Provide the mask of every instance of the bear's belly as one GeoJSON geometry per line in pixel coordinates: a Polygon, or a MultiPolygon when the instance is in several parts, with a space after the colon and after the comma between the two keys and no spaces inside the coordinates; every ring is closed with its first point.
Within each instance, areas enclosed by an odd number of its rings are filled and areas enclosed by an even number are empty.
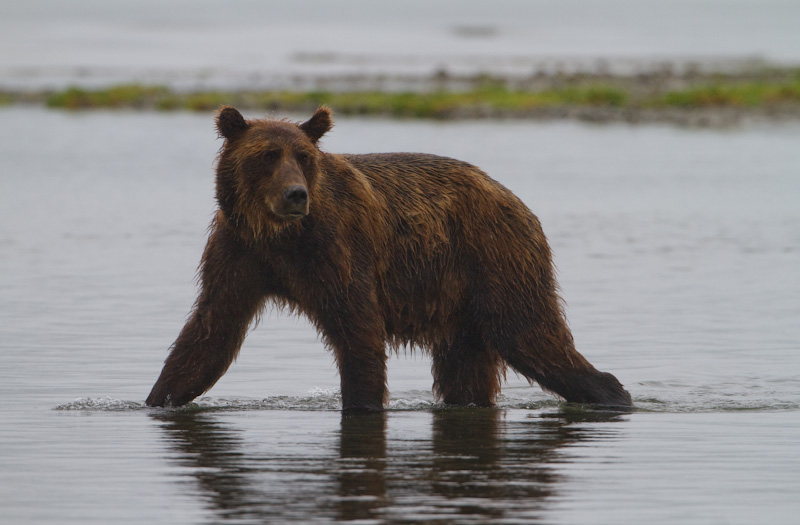
{"type": "Polygon", "coordinates": [[[409,275],[400,272],[379,287],[379,299],[385,324],[387,336],[396,344],[428,347],[434,342],[451,339],[458,328],[457,322],[466,318],[467,298],[468,294],[465,280],[455,272],[448,273],[441,270],[432,274],[423,270],[409,275]]]}

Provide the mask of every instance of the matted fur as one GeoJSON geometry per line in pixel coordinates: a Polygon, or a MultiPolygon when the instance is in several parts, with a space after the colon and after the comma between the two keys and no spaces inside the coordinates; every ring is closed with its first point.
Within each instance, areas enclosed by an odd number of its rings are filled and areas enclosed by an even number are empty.
{"type": "Polygon", "coordinates": [[[236,357],[249,325],[268,302],[309,317],[334,353],[340,374],[343,404],[345,410],[381,410],[386,400],[386,348],[418,347],[432,356],[435,394],[446,403],[492,406],[505,376],[506,365],[569,401],[624,406],[631,405],[630,396],[612,375],[598,371],[575,349],[559,297],[548,244],[538,220],[516,196],[473,165],[449,158],[413,153],[339,155],[322,152],[316,143],[333,126],[330,111],[321,107],[308,122],[298,124],[283,120],[245,120],[234,108],[223,108],[217,118],[218,129],[225,140],[218,159],[216,188],[219,207],[199,269],[200,293],[189,320],[172,347],[162,372],[147,400],[148,405],[182,405],[211,388],[236,357]],[[287,203],[287,188],[301,188],[308,201],[287,203]]]}

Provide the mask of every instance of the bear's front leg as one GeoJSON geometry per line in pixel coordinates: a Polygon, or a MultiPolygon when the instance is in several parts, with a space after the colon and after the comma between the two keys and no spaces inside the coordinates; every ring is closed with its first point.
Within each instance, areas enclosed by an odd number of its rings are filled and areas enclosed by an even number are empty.
{"type": "Polygon", "coordinates": [[[388,398],[385,347],[381,346],[358,348],[349,347],[336,350],[337,360],[340,375],[341,385],[342,407],[344,412],[377,412],[383,410],[388,398]]]}
{"type": "Polygon", "coordinates": [[[333,350],[340,375],[343,412],[361,411],[370,412],[382,411],[388,399],[386,364],[386,342],[384,321],[377,315],[377,306],[370,298],[370,294],[359,293],[351,288],[347,302],[330,303],[318,320],[328,344],[333,350]]]}
{"type": "Polygon", "coordinates": [[[226,371],[236,356],[242,343],[251,320],[262,306],[267,292],[264,271],[219,218],[213,226],[201,263],[200,272],[200,293],[189,320],[174,343],[160,375],[146,401],[147,406],[180,406],[186,404],[212,387],[226,371]]]}

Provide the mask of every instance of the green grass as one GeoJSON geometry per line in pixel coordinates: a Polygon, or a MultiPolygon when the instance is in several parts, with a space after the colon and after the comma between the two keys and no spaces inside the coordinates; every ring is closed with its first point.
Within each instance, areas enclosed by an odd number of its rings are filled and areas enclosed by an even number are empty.
{"type": "Polygon", "coordinates": [[[55,108],[74,109],[103,108],[141,108],[150,107],[171,94],[167,88],[156,86],[144,86],[137,84],[115,86],[107,89],[90,90],[74,87],[50,95],[46,100],[47,106],[55,108]]]}
{"type": "Polygon", "coordinates": [[[226,104],[262,109],[304,110],[322,105],[334,107],[338,113],[363,115],[372,114],[386,114],[399,117],[448,117],[461,110],[509,111],[566,105],[595,106],[623,106],[627,99],[626,93],[620,89],[604,86],[535,92],[510,90],[500,87],[483,88],[462,92],[437,91],[428,93],[367,91],[363,92],[326,92],[322,91],[298,92],[275,91],[259,92],[207,92],[179,93],[160,86],[122,85],[106,89],[90,90],[75,87],[51,94],[46,100],[47,107],[73,110],[95,108],[151,108],[167,110],[209,111],[226,104]]]}
{"type": "Polygon", "coordinates": [[[734,107],[754,107],[771,106],[779,104],[800,102],[800,81],[795,81],[778,84],[744,83],[731,85],[715,84],[698,86],[680,91],[673,91],[665,94],[658,100],[654,101],[656,105],[661,104],[667,106],[683,108],[734,107]]]}
{"type": "MultiPolygon", "coordinates": [[[[634,79],[616,78],[609,82],[587,82],[583,80],[538,90],[509,89],[497,82],[484,82],[467,91],[399,92],[370,91],[348,92],[313,91],[303,92],[277,91],[202,91],[187,93],[174,91],[162,86],[124,85],[92,90],[74,87],[48,95],[45,102],[49,107],[76,110],[95,108],[125,108],[169,110],[210,111],[227,104],[242,108],[287,112],[306,112],[320,105],[328,105],[341,115],[384,115],[407,118],[454,118],[468,116],[507,116],[531,114],[539,110],[557,108],[608,108],[612,109],[669,108],[688,110],[711,108],[767,108],[787,104],[800,105],[800,74],[787,78],[744,81],[740,79],[705,79],[705,83],[698,83],[679,90],[641,89],[634,79]]],[[[0,94],[0,105],[5,101],[0,94]]]]}

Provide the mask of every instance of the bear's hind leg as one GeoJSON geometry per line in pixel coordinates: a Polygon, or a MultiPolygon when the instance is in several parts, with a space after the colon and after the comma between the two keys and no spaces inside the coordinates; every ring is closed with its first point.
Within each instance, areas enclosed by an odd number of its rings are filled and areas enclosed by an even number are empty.
{"type": "Polygon", "coordinates": [[[523,338],[519,343],[506,346],[503,356],[510,367],[530,380],[538,383],[543,390],[557,394],[568,402],[624,407],[632,405],[631,397],[616,377],[609,373],[599,371],[590,364],[574,347],[571,336],[567,334],[562,338],[553,339],[551,332],[548,337],[539,337],[523,338]]]}
{"type": "Polygon", "coordinates": [[[488,348],[474,330],[463,330],[458,333],[450,344],[443,341],[434,346],[432,353],[433,360],[432,371],[434,378],[434,392],[437,398],[446,404],[459,405],[493,406],[496,398],[500,391],[501,381],[505,376],[505,364],[497,352],[488,348]]]}

